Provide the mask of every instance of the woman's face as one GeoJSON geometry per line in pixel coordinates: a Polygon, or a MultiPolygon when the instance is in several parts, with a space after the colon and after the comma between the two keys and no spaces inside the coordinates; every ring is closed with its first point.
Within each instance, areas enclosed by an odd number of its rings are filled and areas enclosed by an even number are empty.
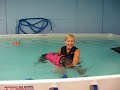
{"type": "Polygon", "coordinates": [[[67,49],[71,49],[74,45],[75,41],[73,38],[69,38],[65,40],[65,44],[67,48],[67,49]]]}

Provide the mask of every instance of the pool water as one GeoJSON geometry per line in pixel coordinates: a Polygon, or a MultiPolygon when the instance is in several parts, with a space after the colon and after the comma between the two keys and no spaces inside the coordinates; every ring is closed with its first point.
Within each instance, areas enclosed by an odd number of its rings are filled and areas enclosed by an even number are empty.
{"type": "Polygon", "coordinates": [[[77,69],[56,69],[56,67],[48,61],[46,62],[48,63],[41,63],[37,65],[34,64],[42,54],[50,52],[57,52],[58,48],[59,48],[64,45],[64,38],[62,37],[56,37],[58,38],[52,37],[49,38],[43,37],[40,38],[0,38],[0,80],[15,80],[34,79],[52,79],[61,78],[61,76],[65,74],[66,75],[70,78],[75,77],[75,78],[80,77],[98,76],[105,75],[109,75],[120,74],[120,54],[116,52],[111,50],[110,48],[120,46],[120,38],[108,37],[76,37],[76,41],[75,46],[79,47],[81,52],[80,57],[80,67],[81,72],[83,71],[83,73],[77,73],[77,69]],[[19,41],[22,43],[18,45],[14,45],[13,42],[15,41],[19,41]]]}

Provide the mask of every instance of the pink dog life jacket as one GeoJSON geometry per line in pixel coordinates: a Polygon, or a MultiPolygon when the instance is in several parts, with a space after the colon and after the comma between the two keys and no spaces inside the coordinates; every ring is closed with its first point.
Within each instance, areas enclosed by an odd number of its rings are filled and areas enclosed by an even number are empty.
{"type": "Polygon", "coordinates": [[[61,57],[65,56],[63,55],[58,55],[57,53],[51,52],[47,54],[46,55],[46,59],[50,61],[52,63],[59,66],[61,65],[60,62],[61,57]]]}

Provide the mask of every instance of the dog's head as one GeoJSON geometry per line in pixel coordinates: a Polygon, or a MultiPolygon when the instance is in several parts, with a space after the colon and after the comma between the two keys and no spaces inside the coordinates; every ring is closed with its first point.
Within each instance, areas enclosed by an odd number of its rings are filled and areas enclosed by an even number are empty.
{"type": "Polygon", "coordinates": [[[65,67],[69,67],[74,66],[72,64],[72,60],[67,59],[69,58],[63,57],[62,57],[60,61],[61,65],[65,67]]]}

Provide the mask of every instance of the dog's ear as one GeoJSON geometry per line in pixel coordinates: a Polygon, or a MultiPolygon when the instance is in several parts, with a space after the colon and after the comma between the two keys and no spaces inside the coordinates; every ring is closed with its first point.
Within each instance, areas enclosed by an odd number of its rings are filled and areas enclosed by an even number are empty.
{"type": "Polygon", "coordinates": [[[72,64],[72,60],[70,60],[65,57],[64,56],[61,60],[61,64],[65,67],[72,64]]]}

